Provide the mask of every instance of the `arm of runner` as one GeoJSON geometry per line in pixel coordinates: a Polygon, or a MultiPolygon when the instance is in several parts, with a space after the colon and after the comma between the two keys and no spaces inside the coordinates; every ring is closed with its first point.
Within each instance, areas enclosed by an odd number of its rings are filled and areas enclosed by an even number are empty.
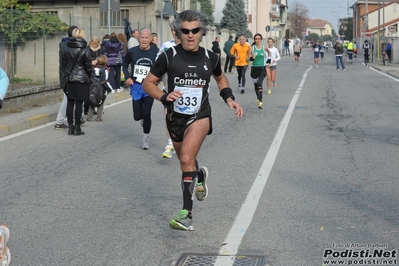
{"type": "Polygon", "coordinates": [[[238,57],[236,53],[235,45],[233,45],[230,51],[230,54],[236,58],[234,59],[238,59],[238,57]]]}
{"type": "Polygon", "coordinates": [[[269,49],[267,48],[269,47],[264,47],[264,51],[267,52],[269,58],[271,55],[271,53],[269,49]]]}
{"type": "Polygon", "coordinates": [[[125,79],[125,84],[129,86],[133,84],[133,79],[132,81],[131,76],[128,70],[128,67],[130,63],[130,56],[129,49],[128,51],[124,58],[123,57],[122,68],[123,72],[126,80],[125,79]]]}
{"type": "Polygon", "coordinates": [[[272,61],[276,62],[280,60],[281,58],[280,54],[278,50],[276,50],[276,58],[272,61]]]}
{"type": "MultiPolygon", "coordinates": [[[[231,91],[230,86],[228,80],[224,73],[223,73],[219,76],[214,76],[215,81],[217,82],[218,88],[220,92],[224,89],[230,89],[231,91]]],[[[241,118],[243,115],[243,110],[239,103],[235,102],[236,101],[232,99],[234,98],[228,98],[226,101],[226,103],[230,109],[235,109],[235,113],[236,117],[241,118]]]]}
{"type": "Polygon", "coordinates": [[[178,91],[174,91],[169,93],[166,93],[160,90],[157,86],[159,82],[159,77],[162,77],[167,71],[168,65],[167,60],[166,53],[162,53],[151,68],[150,72],[144,80],[142,87],[144,91],[148,93],[152,97],[160,101],[164,104],[171,103],[182,96],[182,92],[178,91]]]}
{"type": "Polygon", "coordinates": [[[142,87],[145,92],[149,94],[151,97],[160,101],[164,104],[166,104],[160,99],[163,95],[165,98],[164,94],[167,94],[165,100],[168,102],[172,102],[181,97],[182,96],[182,92],[178,91],[174,91],[170,93],[166,93],[160,90],[157,86],[159,82],[159,78],[150,72],[144,80],[142,87]]]}

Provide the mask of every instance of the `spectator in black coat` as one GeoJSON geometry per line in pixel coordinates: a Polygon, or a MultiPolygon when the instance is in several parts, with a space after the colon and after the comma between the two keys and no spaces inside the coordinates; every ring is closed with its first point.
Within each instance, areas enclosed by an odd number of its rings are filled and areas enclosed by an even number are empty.
{"type": "Polygon", "coordinates": [[[215,41],[211,44],[213,44],[212,49],[212,51],[218,55],[219,56],[221,55],[220,44],[219,46],[220,41],[220,37],[218,35],[215,39],[215,41]]]}
{"type": "Polygon", "coordinates": [[[85,39],[85,33],[83,29],[78,28],[72,31],[72,38],[69,39],[63,51],[62,58],[62,64],[65,71],[62,76],[63,80],[67,79],[67,85],[66,94],[68,98],[67,109],[67,116],[69,127],[68,135],[82,135],[85,133],[81,129],[82,106],[84,101],[88,100],[91,70],[92,70],[92,61],[89,48],[87,47],[87,43],[85,39]],[[75,107],[75,113],[73,113],[75,107]],[[75,123],[73,122],[75,117],[75,123]]]}

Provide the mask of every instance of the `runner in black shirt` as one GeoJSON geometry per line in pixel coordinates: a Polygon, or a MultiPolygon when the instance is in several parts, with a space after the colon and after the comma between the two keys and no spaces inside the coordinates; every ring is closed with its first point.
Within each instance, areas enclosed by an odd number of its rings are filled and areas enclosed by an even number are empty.
{"type": "Polygon", "coordinates": [[[208,195],[206,181],[209,175],[206,167],[199,167],[196,157],[207,134],[211,134],[212,130],[211,119],[211,108],[209,104],[209,95],[208,91],[211,76],[213,75],[217,83],[221,95],[230,109],[236,109],[235,113],[236,117],[242,117],[243,111],[240,105],[234,101],[234,97],[226,76],[222,73],[219,57],[214,53],[199,46],[202,37],[207,31],[208,20],[200,11],[187,10],[180,13],[176,19],[176,31],[181,44],[171,48],[160,55],[143,84],[143,88],[150,96],[161,101],[167,108],[167,126],[180,162],[182,173],[183,208],[175,219],[171,220],[169,224],[172,229],[183,230],[193,230],[192,221],[193,193],[202,202],[208,195]],[[156,87],[157,82],[166,72],[168,76],[168,90],[165,94],[156,87]]]}
{"type": "Polygon", "coordinates": [[[152,123],[151,118],[151,112],[154,99],[142,90],[142,82],[146,77],[154,63],[159,49],[155,46],[152,46],[150,40],[151,33],[149,29],[142,29],[139,33],[139,46],[136,46],[129,49],[123,61],[123,71],[126,78],[126,84],[130,86],[130,93],[132,97],[133,116],[135,121],[141,121],[143,129],[143,144],[142,149],[147,150],[150,148],[149,143],[149,135],[152,123]],[[128,68],[129,64],[131,66],[132,74],[129,73],[128,68]]]}

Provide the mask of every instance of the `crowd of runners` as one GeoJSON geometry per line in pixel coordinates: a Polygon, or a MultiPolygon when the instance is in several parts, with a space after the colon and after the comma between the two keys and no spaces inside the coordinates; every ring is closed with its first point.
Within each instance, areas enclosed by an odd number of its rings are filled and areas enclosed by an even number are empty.
{"type": "MultiPolygon", "coordinates": [[[[90,81],[94,77],[99,76],[109,88],[108,92],[121,92],[123,88],[120,83],[120,72],[124,74],[126,86],[131,90],[133,119],[141,122],[143,133],[142,150],[150,150],[149,137],[152,123],[151,114],[154,100],[160,101],[164,105],[164,110],[167,144],[161,157],[170,158],[176,153],[180,166],[183,203],[176,217],[168,222],[171,229],[193,231],[193,202],[195,197],[199,201],[205,200],[209,193],[207,183],[209,172],[207,167],[199,165],[197,156],[206,137],[212,133],[212,122],[209,90],[211,77],[215,79],[220,96],[230,110],[234,110],[234,115],[240,119],[243,115],[243,110],[240,104],[236,102],[226,74],[233,72],[233,64],[236,71],[238,83],[237,90],[243,95],[246,91],[246,72],[249,66],[258,109],[263,109],[263,84],[266,78],[267,94],[272,94],[272,88],[276,88],[277,63],[281,58],[279,51],[274,45],[274,39],[269,37],[265,43],[262,34],[254,34],[253,43],[249,44],[245,36],[238,36],[235,43],[231,35],[222,50],[226,53],[226,61],[222,72],[221,58],[220,37],[215,38],[211,51],[199,46],[208,29],[208,20],[203,13],[192,10],[186,10],[177,15],[170,25],[173,39],[164,43],[158,48],[154,40],[157,36],[148,29],[135,30],[129,40],[120,40],[116,34],[111,34],[108,40],[102,42],[98,39],[92,39],[87,46],[85,39],[84,30],[74,26],[68,30],[68,37],[61,42],[60,49],[60,81],[64,73],[79,73],[67,79],[69,86],[65,95],[67,106],[61,105],[62,112],[68,114],[68,135],[82,135],[81,127],[82,103],[86,100],[90,81]],[[162,81],[163,87],[159,88],[162,81]]],[[[351,61],[355,43],[346,47],[338,40],[334,46],[336,58],[336,67],[345,70],[343,55],[346,49],[351,61]]],[[[6,246],[9,236],[9,229],[4,225],[0,225],[0,261],[11,256],[6,246]]],[[[314,55],[314,63],[318,69],[327,48],[323,42],[316,41],[311,45],[314,55]]],[[[303,46],[299,40],[295,40],[293,47],[295,64],[298,65],[303,46]]],[[[367,67],[370,48],[367,41],[363,47],[365,54],[365,63],[367,67]]],[[[97,121],[102,121],[103,108],[97,108],[97,121]]],[[[91,107],[87,120],[91,121],[96,110],[91,107]]],[[[63,121],[56,125],[56,129],[62,128],[63,121]]]]}

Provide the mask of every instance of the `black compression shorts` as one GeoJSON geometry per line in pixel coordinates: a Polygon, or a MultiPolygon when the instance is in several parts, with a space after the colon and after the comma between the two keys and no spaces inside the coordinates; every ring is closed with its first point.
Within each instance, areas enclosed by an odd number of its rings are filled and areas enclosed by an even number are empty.
{"type": "Polygon", "coordinates": [[[210,126],[209,130],[208,135],[212,134],[213,129],[212,128],[212,119],[210,115],[205,113],[201,114],[202,113],[199,113],[194,116],[182,115],[174,113],[172,119],[169,119],[170,115],[168,114],[166,119],[167,127],[168,130],[171,138],[174,142],[182,142],[183,140],[186,129],[194,122],[200,119],[201,119],[209,117],[210,126]]]}

